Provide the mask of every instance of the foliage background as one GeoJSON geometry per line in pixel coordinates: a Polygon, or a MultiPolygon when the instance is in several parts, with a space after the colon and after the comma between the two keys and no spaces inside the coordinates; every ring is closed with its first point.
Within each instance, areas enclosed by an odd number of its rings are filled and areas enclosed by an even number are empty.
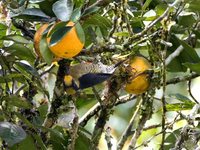
{"type": "MultiPolygon", "coordinates": [[[[72,5],[71,0],[2,0],[0,4],[0,93],[0,117],[1,121],[0,128],[1,145],[2,149],[28,149],[95,149],[100,141],[99,149],[122,149],[120,144],[125,145],[124,149],[199,149],[199,87],[200,81],[198,77],[200,72],[199,43],[200,36],[199,27],[199,0],[114,0],[96,0],[74,0],[72,5]],[[141,54],[147,57],[152,64],[154,73],[151,82],[151,88],[142,95],[128,95],[123,89],[124,84],[121,80],[123,74],[118,74],[107,82],[118,81],[118,92],[119,100],[113,104],[105,99],[95,112],[91,109],[98,103],[98,98],[106,88],[107,84],[103,83],[84,90],[77,94],[72,98],[62,91],[61,104],[54,99],[55,90],[55,82],[60,78],[56,75],[58,68],[51,64],[53,56],[43,39],[40,44],[42,59],[36,55],[33,45],[33,37],[36,30],[44,23],[52,23],[58,19],[66,22],[69,18],[75,21],[79,21],[84,31],[86,40],[84,49],[79,56],[73,59],[73,62],[91,61],[95,62],[97,60],[108,65],[115,64],[121,56],[141,54]],[[53,122],[54,126],[48,127],[44,125],[45,120],[53,116],[47,116],[47,109],[51,103],[57,110],[53,119],[59,119],[58,123],[53,122]],[[76,120],[78,115],[80,120],[88,112],[94,112],[85,126],[76,120]],[[101,126],[96,125],[103,119],[101,126]],[[106,114],[102,119],[101,114],[106,114]],[[117,102],[122,103],[116,106],[117,102]]],[[[54,40],[58,41],[63,37],[58,35],[54,40]]]]}

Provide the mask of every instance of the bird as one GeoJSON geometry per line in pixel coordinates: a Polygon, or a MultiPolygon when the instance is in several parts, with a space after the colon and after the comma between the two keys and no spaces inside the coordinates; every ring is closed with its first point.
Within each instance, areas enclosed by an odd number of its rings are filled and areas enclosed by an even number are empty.
{"type": "Polygon", "coordinates": [[[99,61],[100,62],[95,63],[87,62],[84,61],[78,64],[69,66],[69,67],[65,76],[64,77],[64,84],[65,90],[68,94],[72,95],[76,93],[79,90],[83,90],[83,89],[91,87],[103,82],[107,80],[111,77],[115,70],[123,61],[118,62],[117,64],[111,65],[106,65],[99,61]]]}

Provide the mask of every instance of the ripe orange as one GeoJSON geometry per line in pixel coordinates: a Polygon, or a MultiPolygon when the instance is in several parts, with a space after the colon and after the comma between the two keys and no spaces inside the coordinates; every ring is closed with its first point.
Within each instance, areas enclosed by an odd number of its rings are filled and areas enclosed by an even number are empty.
{"type": "Polygon", "coordinates": [[[49,24],[43,24],[36,32],[34,36],[34,46],[36,54],[40,57],[41,57],[40,48],[39,49],[40,42],[42,38],[42,36],[45,30],[47,29],[48,25],[49,24]]]}
{"type": "Polygon", "coordinates": [[[136,56],[132,59],[131,58],[130,63],[129,65],[131,69],[131,73],[130,71],[131,76],[130,81],[126,84],[125,89],[128,93],[135,94],[141,94],[145,92],[149,87],[150,84],[149,79],[149,74],[144,72],[150,69],[151,69],[151,65],[146,58],[145,58],[141,56],[136,56]]]}
{"type": "MultiPolygon", "coordinates": [[[[64,36],[61,40],[56,43],[52,45],[50,45],[51,36],[49,37],[47,37],[47,42],[49,46],[49,49],[57,56],[63,58],[71,58],[77,55],[82,49],[84,45],[84,44],[80,39],[77,33],[77,31],[76,27],[74,23],[70,21],[66,26],[73,26],[64,36]]],[[[55,27],[53,26],[49,31],[48,35],[49,33],[50,35],[51,30],[55,27]]]]}

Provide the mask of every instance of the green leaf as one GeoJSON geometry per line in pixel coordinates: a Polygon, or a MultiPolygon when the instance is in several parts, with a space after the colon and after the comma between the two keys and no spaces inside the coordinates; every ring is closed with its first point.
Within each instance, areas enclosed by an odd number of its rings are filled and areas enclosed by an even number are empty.
{"type": "Polygon", "coordinates": [[[39,145],[41,150],[47,150],[47,148],[42,140],[41,136],[37,135],[38,134],[33,134],[33,136],[36,140],[38,145],[39,145]]]}
{"type": "Polygon", "coordinates": [[[174,59],[172,61],[167,67],[168,71],[173,72],[183,72],[187,71],[187,68],[182,64],[187,63],[199,63],[200,61],[200,59],[197,53],[194,48],[193,48],[185,42],[179,39],[174,35],[172,35],[170,41],[173,45],[173,46],[168,48],[168,55],[169,55],[175,51],[180,45],[182,45],[184,49],[182,51],[179,55],[180,56],[178,56],[174,59]]]}
{"type": "Polygon", "coordinates": [[[57,1],[59,0],[44,0],[38,3],[40,7],[41,10],[47,15],[53,17],[55,17],[55,15],[52,9],[52,5],[57,1]]]}
{"type": "Polygon", "coordinates": [[[187,97],[178,93],[176,94],[171,94],[170,97],[178,99],[180,101],[185,103],[188,102],[190,103],[192,101],[187,97]]]}
{"type": "Polygon", "coordinates": [[[129,37],[130,36],[129,32],[117,32],[113,34],[115,35],[113,36],[124,37],[129,37]]]}
{"type": "Polygon", "coordinates": [[[27,60],[29,62],[33,64],[36,58],[35,57],[33,53],[32,54],[32,50],[26,47],[22,44],[17,44],[15,43],[10,46],[2,48],[7,52],[14,56],[16,56],[21,59],[23,60],[27,60]]]}
{"type": "Polygon", "coordinates": [[[25,99],[19,96],[14,95],[10,95],[10,96],[3,97],[3,98],[9,105],[19,107],[19,108],[30,109],[32,108],[32,105],[25,99]]]}
{"type": "Polygon", "coordinates": [[[101,8],[97,6],[92,6],[94,7],[90,7],[90,8],[85,10],[82,15],[82,17],[84,17],[88,15],[92,15],[91,14],[96,12],[101,8]]]}
{"type": "Polygon", "coordinates": [[[179,16],[178,23],[178,24],[183,26],[186,27],[192,27],[193,25],[196,21],[196,20],[193,14],[188,14],[190,15],[185,15],[179,16]]]}
{"type": "Polygon", "coordinates": [[[44,120],[45,119],[48,112],[48,105],[44,104],[42,105],[40,105],[37,110],[39,111],[40,117],[44,120]]]}
{"type": "Polygon", "coordinates": [[[156,13],[158,16],[162,15],[167,8],[168,6],[168,5],[163,3],[158,5],[157,5],[155,9],[156,13]]]}
{"type": "Polygon", "coordinates": [[[180,134],[180,130],[182,129],[179,129],[174,131],[168,135],[165,141],[166,145],[165,144],[164,149],[168,150],[172,149],[175,145],[175,141],[177,141],[177,136],[181,135],[180,134]]]}
{"type": "Polygon", "coordinates": [[[146,9],[150,4],[152,0],[146,0],[143,6],[142,5],[142,10],[146,10],[146,9]]]}
{"type": "Polygon", "coordinates": [[[75,0],[73,1],[76,7],[80,7],[84,4],[84,0],[75,0]]]}
{"type": "Polygon", "coordinates": [[[22,122],[23,120],[23,124],[24,123],[29,127],[33,129],[35,129],[35,126],[28,120],[27,119],[27,118],[20,113],[18,112],[13,112],[22,122]]]}
{"type": "Polygon", "coordinates": [[[10,146],[14,145],[14,144],[18,143],[26,138],[26,136],[27,136],[25,131],[20,127],[14,124],[7,122],[0,122],[0,137],[10,146]]]}
{"type": "Polygon", "coordinates": [[[40,78],[40,77],[36,69],[29,65],[21,62],[16,62],[15,65],[17,69],[23,73],[26,72],[26,74],[31,75],[35,77],[40,78]]]}
{"type": "Polygon", "coordinates": [[[85,150],[89,150],[87,149],[91,146],[91,142],[90,139],[87,134],[84,133],[86,132],[84,132],[80,130],[79,129],[78,136],[78,137],[75,144],[75,149],[80,150],[78,149],[85,150]]]}
{"type": "MultiPolygon", "coordinates": [[[[47,128],[42,126],[38,126],[39,129],[40,127],[43,131],[48,132],[50,133],[51,139],[50,137],[51,140],[59,142],[65,145],[66,144],[66,140],[62,132],[60,132],[57,128],[59,127],[53,128],[55,129],[49,128],[47,128]]],[[[62,128],[61,126],[60,128],[62,128]]]]}
{"type": "Polygon", "coordinates": [[[194,62],[195,63],[200,62],[200,59],[194,48],[193,48],[188,44],[184,41],[178,39],[179,42],[184,48],[183,54],[184,52],[186,56],[187,54],[188,59],[187,57],[188,62],[194,62]]]}
{"type": "Polygon", "coordinates": [[[79,38],[82,43],[85,43],[85,34],[81,25],[79,25],[81,24],[77,22],[75,26],[76,31],[79,38]]]}
{"type": "Polygon", "coordinates": [[[182,103],[168,104],[166,106],[167,111],[178,111],[187,110],[191,110],[195,104],[196,103],[190,102],[186,102],[188,103],[182,103]]]}
{"type": "Polygon", "coordinates": [[[51,37],[50,42],[50,46],[52,46],[61,40],[73,27],[74,26],[65,26],[61,27],[54,32],[51,37]]]}
{"type": "Polygon", "coordinates": [[[73,10],[73,4],[72,0],[58,0],[58,1],[54,3],[52,9],[57,18],[61,20],[62,21],[69,21],[70,18],[73,10]]]}
{"type": "Polygon", "coordinates": [[[76,8],[73,12],[71,16],[71,19],[69,19],[73,22],[76,22],[80,19],[81,15],[81,8],[76,8]]]}
{"type": "Polygon", "coordinates": [[[86,105],[95,105],[96,103],[96,99],[94,95],[95,94],[85,94],[85,95],[78,97],[76,103],[77,108],[80,109],[86,107],[88,106],[86,105]],[[87,101],[84,100],[87,99],[87,101]]]}
{"type": "Polygon", "coordinates": [[[197,30],[193,30],[194,34],[196,35],[199,40],[200,38],[200,32],[197,30]]]}
{"type": "Polygon", "coordinates": [[[104,17],[99,14],[96,14],[92,16],[87,19],[84,23],[84,28],[87,28],[91,26],[92,25],[100,28],[102,33],[104,34],[102,35],[107,35],[108,33],[108,32],[112,26],[112,24],[110,20],[105,17],[104,17]]]}
{"type": "Polygon", "coordinates": [[[15,149],[22,150],[27,150],[28,147],[28,150],[36,150],[37,148],[34,142],[34,138],[33,140],[32,136],[28,135],[25,139],[18,144],[16,144],[10,149],[13,150],[17,150],[15,149]]]}
{"type": "Polygon", "coordinates": [[[0,76],[0,83],[12,82],[11,81],[13,80],[23,83],[25,82],[23,75],[18,73],[11,73],[13,74],[9,74],[5,76],[0,76]]]}
{"type": "Polygon", "coordinates": [[[39,21],[48,22],[50,19],[50,17],[48,16],[39,9],[37,8],[29,8],[27,9],[21,13],[12,17],[16,18],[23,19],[27,21],[39,21]]]}
{"type": "Polygon", "coordinates": [[[186,3],[188,1],[189,2],[189,6],[188,9],[193,12],[195,11],[200,12],[200,7],[199,6],[200,0],[187,0],[186,3]]]}
{"type": "Polygon", "coordinates": [[[23,37],[23,36],[15,34],[10,34],[12,35],[3,36],[5,37],[0,38],[2,40],[9,40],[19,44],[28,44],[32,42],[28,40],[23,37]]]}
{"type": "Polygon", "coordinates": [[[49,66],[51,63],[52,63],[54,55],[49,48],[48,45],[46,38],[46,35],[43,35],[42,39],[40,40],[39,47],[40,53],[42,56],[42,57],[49,66]]]}
{"type": "Polygon", "coordinates": [[[46,0],[29,0],[30,3],[37,3],[45,1],[46,0]]]}
{"type": "Polygon", "coordinates": [[[199,74],[200,74],[200,63],[184,63],[183,65],[190,69],[190,70],[199,74]]]}
{"type": "MultiPolygon", "coordinates": [[[[3,24],[0,23],[0,38],[6,35],[7,26],[3,24]]],[[[3,47],[3,41],[0,41],[0,47],[3,47]]]]}

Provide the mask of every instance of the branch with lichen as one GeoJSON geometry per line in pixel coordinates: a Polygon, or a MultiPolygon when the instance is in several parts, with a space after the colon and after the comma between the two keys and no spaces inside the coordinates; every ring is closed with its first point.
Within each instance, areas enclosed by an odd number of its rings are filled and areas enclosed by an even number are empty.
{"type": "Polygon", "coordinates": [[[133,115],[129,122],[128,126],[127,127],[123,133],[120,139],[119,140],[117,149],[120,150],[122,149],[128,137],[129,136],[132,129],[132,127],[139,113],[141,105],[142,105],[142,100],[141,98],[137,101],[136,106],[137,107],[136,110],[135,110],[133,115]]]}
{"type": "Polygon", "coordinates": [[[196,73],[192,73],[190,74],[185,76],[177,77],[170,79],[166,81],[166,85],[175,84],[180,83],[178,82],[183,82],[196,78],[200,76],[200,75],[196,73]]]}
{"type": "Polygon", "coordinates": [[[49,110],[45,120],[43,124],[44,127],[49,128],[50,128],[56,124],[58,119],[59,115],[69,110],[66,108],[71,108],[72,106],[75,111],[74,112],[74,117],[72,121],[70,129],[68,131],[69,135],[69,139],[68,150],[74,150],[75,146],[75,142],[77,137],[78,125],[78,119],[77,110],[75,104],[76,99],[73,97],[69,95],[63,94],[64,92],[63,79],[66,73],[67,66],[69,66],[70,62],[71,61],[67,60],[63,59],[64,60],[59,61],[59,66],[57,75],[57,79],[55,85],[53,98],[50,104],[49,110]]]}
{"type": "Polygon", "coordinates": [[[113,108],[118,98],[117,91],[119,91],[121,88],[121,84],[122,86],[125,81],[123,78],[123,77],[119,76],[119,73],[116,72],[120,72],[120,68],[119,67],[108,82],[107,87],[107,91],[105,92],[104,93],[103,99],[101,103],[101,108],[100,113],[95,126],[94,129],[91,140],[92,145],[91,148],[93,149],[97,149],[99,142],[101,136],[104,130],[105,125],[111,114],[113,110],[113,108]]]}
{"type": "Polygon", "coordinates": [[[134,134],[131,139],[129,147],[129,150],[133,150],[135,148],[137,140],[141,134],[143,130],[144,126],[146,122],[146,121],[150,119],[152,114],[152,108],[153,102],[151,98],[149,98],[147,94],[143,96],[142,99],[143,99],[142,104],[142,108],[140,110],[140,116],[141,116],[138,122],[138,125],[136,129],[135,130],[134,134]]]}
{"type": "MultiPolygon", "coordinates": [[[[85,126],[89,120],[97,114],[101,109],[100,103],[96,103],[93,107],[88,110],[79,120],[79,124],[82,126],[85,126]]],[[[119,106],[117,105],[123,104],[136,99],[137,97],[137,95],[133,96],[125,95],[126,96],[121,96],[117,101],[115,104],[115,106],[119,106]]]]}

